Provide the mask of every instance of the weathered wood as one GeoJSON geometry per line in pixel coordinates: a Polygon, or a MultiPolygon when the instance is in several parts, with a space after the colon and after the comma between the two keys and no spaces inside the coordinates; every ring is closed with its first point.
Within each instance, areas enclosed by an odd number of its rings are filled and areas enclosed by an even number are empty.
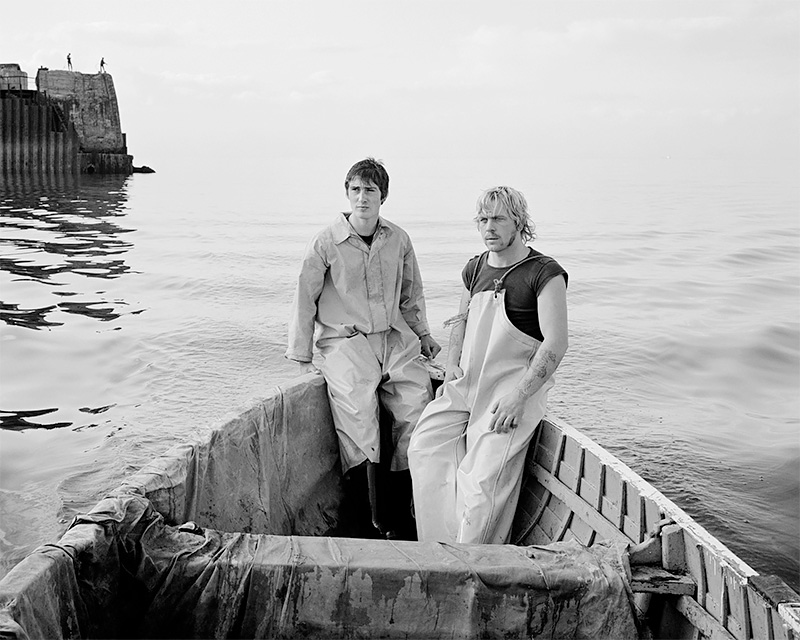
{"type": "MultiPolygon", "coordinates": [[[[673,572],[686,573],[695,583],[695,598],[681,593],[680,614],[676,607],[674,616],[685,616],[688,624],[693,624],[701,636],[712,638],[800,640],[800,598],[789,588],[785,594],[786,604],[776,604],[757,594],[747,581],[757,573],[698,524],[682,510],[613,456],[583,434],[560,422],[547,419],[545,423],[546,440],[550,443],[550,451],[535,451],[532,459],[549,462],[542,468],[530,469],[558,504],[567,505],[574,511],[568,532],[580,540],[586,540],[585,525],[594,530],[600,538],[636,541],[637,536],[646,536],[655,524],[666,517],[675,522],[662,528],[662,567],[673,572]],[[551,469],[557,472],[577,458],[573,444],[583,448],[578,477],[573,479],[567,468],[562,477],[577,485],[580,496],[569,496],[570,487],[543,472],[551,469]],[[792,630],[796,620],[798,629],[792,630]],[[563,438],[569,436],[569,445],[563,438]]],[[[671,610],[672,605],[664,603],[659,605],[671,610]]],[[[670,597],[666,602],[677,602],[670,597]]],[[[652,602],[664,602],[656,598],[652,602]]]]}
{"type": "Polygon", "coordinates": [[[623,479],[615,469],[607,466],[605,472],[601,513],[606,519],[614,523],[618,529],[622,530],[624,515],[624,494],[625,488],[623,479]]]}
{"type": "Polygon", "coordinates": [[[796,602],[784,603],[777,606],[777,611],[783,621],[783,625],[794,638],[796,640],[800,639],[800,603],[796,602]]]}
{"type": "Polygon", "coordinates": [[[706,640],[736,640],[736,638],[723,627],[721,623],[689,596],[683,595],[678,599],[677,609],[702,635],[706,640]]]}
{"type": "Polygon", "coordinates": [[[661,531],[662,545],[662,565],[666,570],[673,571],[684,571],[686,567],[685,545],[684,540],[683,530],[680,526],[672,524],[663,527],[661,531]]]}
{"type": "Polygon", "coordinates": [[[536,465],[536,477],[545,488],[580,517],[584,522],[590,526],[605,540],[631,542],[615,525],[607,520],[590,505],[572,491],[540,465],[536,465]]]}
{"type": "Polygon", "coordinates": [[[747,590],[749,617],[752,638],[764,638],[767,640],[771,640],[775,637],[772,631],[772,625],[771,608],[767,601],[754,589],[748,588],[747,590]]]}
{"type": "Polygon", "coordinates": [[[697,541],[692,538],[685,545],[686,563],[687,571],[693,578],[697,584],[698,589],[697,594],[697,599],[700,606],[705,607],[708,589],[704,557],[702,547],[697,541]]]}
{"type": "Polygon", "coordinates": [[[636,543],[641,542],[646,534],[646,529],[644,515],[644,507],[643,500],[637,488],[626,481],[624,495],[624,511],[623,524],[622,528],[625,534],[636,543]]]}
{"type": "Polygon", "coordinates": [[[580,462],[583,449],[572,439],[564,435],[562,441],[560,448],[560,463],[557,469],[554,469],[554,475],[574,493],[578,492],[580,462]]]}
{"type": "Polygon", "coordinates": [[[583,470],[580,487],[579,494],[585,501],[597,509],[600,509],[601,501],[602,471],[603,467],[596,455],[592,452],[587,452],[584,448],[583,453],[584,458],[583,463],[583,470]]]}
{"type": "Polygon", "coordinates": [[[758,634],[762,630],[768,630],[771,638],[800,638],[800,604],[796,603],[797,594],[791,589],[779,578],[773,575],[755,575],[748,579],[748,594],[750,618],[753,629],[753,637],[767,637],[766,633],[758,634]]]}
{"type": "Polygon", "coordinates": [[[633,565],[631,569],[631,588],[635,593],[640,592],[674,595],[683,595],[694,596],[697,586],[690,576],[668,572],[656,566],[642,565],[633,565]]]}
{"type": "Polygon", "coordinates": [[[746,593],[747,588],[746,583],[739,580],[729,567],[725,566],[722,571],[725,582],[725,610],[728,616],[723,621],[726,627],[735,637],[747,640],[751,637],[749,629],[749,616],[746,593]]]}
{"type": "Polygon", "coordinates": [[[570,531],[577,541],[586,546],[590,546],[593,544],[594,538],[596,532],[580,515],[573,512],[573,517],[570,526],[570,531]]]}

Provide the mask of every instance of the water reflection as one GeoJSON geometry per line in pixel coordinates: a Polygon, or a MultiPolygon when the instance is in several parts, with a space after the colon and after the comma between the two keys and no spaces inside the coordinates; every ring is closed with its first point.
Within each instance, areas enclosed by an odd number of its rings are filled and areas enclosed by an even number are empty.
{"type": "Polygon", "coordinates": [[[0,327],[3,331],[4,390],[0,415],[0,430],[57,429],[79,425],[72,430],[98,425],[98,417],[111,406],[106,398],[104,375],[119,370],[113,359],[107,368],[103,357],[113,358],[112,343],[103,338],[94,324],[103,323],[107,332],[122,328],[116,321],[123,315],[142,313],[127,302],[128,290],[111,282],[131,272],[128,255],[134,244],[128,239],[134,230],[123,223],[128,212],[127,176],[5,176],[0,177],[0,327]],[[73,394],[85,394],[79,380],[97,390],[82,402],[96,401],[96,407],[70,407],[73,394]],[[73,381],[70,368],[76,361],[82,364],[80,375],[73,381]]]}
{"type": "Polygon", "coordinates": [[[86,294],[80,291],[82,279],[116,279],[130,271],[123,255],[133,246],[123,238],[134,229],[122,227],[118,220],[125,216],[127,177],[123,176],[3,176],[0,181],[0,277],[3,283],[0,305],[0,319],[7,324],[36,330],[64,325],[58,318],[60,312],[76,314],[101,321],[113,320],[119,317],[127,305],[124,301],[96,299],[97,292],[86,294]],[[31,290],[25,282],[47,287],[43,290],[31,290]],[[90,299],[62,300],[81,295],[91,295],[90,299]]]}
{"type": "Polygon", "coordinates": [[[71,426],[72,422],[32,422],[29,418],[39,418],[58,411],[56,408],[26,411],[8,411],[0,410],[0,428],[21,431],[26,429],[35,428],[51,429],[71,426]]]}

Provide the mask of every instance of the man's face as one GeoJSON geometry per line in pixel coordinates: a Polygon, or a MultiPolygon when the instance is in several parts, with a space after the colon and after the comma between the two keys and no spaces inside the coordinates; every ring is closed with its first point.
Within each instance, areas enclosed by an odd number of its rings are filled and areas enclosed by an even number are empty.
{"type": "Polygon", "coordinates": [[[513,219],[509,216],[504,207],[500,206],[495,212],[481,212],[477,217],[477,226],[485,245],[489,251],[500,252],[512,246],[517,241],[519,232],[513,219]]]}
{"type": "Polygon", "coordinates": [[[364,221],[370,221],[378,217],[381,204],[381,192],[377,185],[371,181],[364,181],[361,177],[355,176],[349,183],[347,195],[351,206],[352,215],[364,221]]]}

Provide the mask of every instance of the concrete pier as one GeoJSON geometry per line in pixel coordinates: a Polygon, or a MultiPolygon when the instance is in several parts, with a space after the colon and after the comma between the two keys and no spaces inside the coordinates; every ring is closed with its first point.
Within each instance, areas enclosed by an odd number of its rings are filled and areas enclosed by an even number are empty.
{"type": "Polygon", "coordinates": [[[26,74],[16,65],[2,64],[0,68],[0,174],[39,173],[80,173],[131,174],[133,158],[127,153],[126,136],[121,130],[118,105],[112,77],[108,73],[86,74],[76,72],[39,69],[36,78],[36,90],[29,89],[26,74]]]}

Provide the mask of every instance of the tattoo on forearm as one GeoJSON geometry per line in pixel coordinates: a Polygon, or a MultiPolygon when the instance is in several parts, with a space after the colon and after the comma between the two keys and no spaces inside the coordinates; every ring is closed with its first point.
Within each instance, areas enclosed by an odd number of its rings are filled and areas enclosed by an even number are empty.
{"type": "Polygon", "coordinates": [[[535,371],[536,375],[541,379],[545,379],[552,370],[557,362],[557,357],[555,353],[548,349],[543,349],[540,354],[540,361],[535,371]]]}
{"type": "Polygon", "coordinates": [[[558,358],[556,354],[549,349],[540,349],[535,356],[536,362],[532,362],[530,373],[528,373],[517,387],[517,392],[522,396],[530,396],[534,390],[539,388],[548,377],[555,369],[558,363],[558,358]]]}

